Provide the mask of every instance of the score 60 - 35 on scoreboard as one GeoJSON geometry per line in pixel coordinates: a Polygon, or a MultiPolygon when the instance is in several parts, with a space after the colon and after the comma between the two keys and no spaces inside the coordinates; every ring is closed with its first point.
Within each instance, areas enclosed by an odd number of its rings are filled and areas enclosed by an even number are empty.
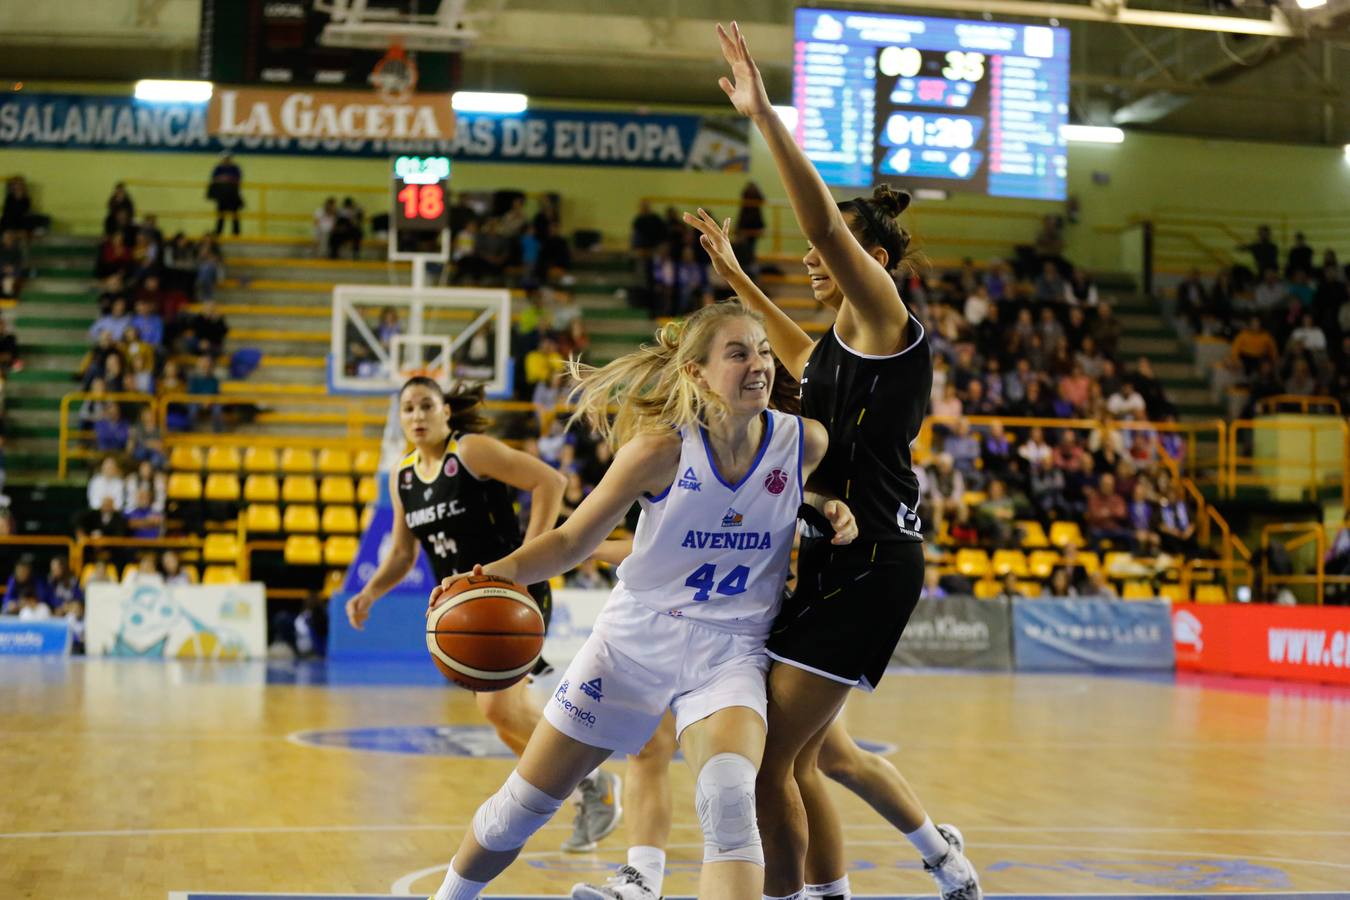
{"type": "Polygon", "coordinates": [[[864,186],[886,181],[908,189],[924,188],[981,192],[994,196],[1060,200],[1065,198],[1067,151],[1060,127],[1068,122],[1069,36],[1066,28],[804,8],[796,10],[793,72],[796,138],[828,183],[844,186],[864,186]]]}

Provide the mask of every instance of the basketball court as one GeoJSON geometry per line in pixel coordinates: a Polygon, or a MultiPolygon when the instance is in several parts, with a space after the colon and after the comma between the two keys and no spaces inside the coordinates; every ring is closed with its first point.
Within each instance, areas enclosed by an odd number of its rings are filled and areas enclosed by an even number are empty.
{"type": "MultiPolygon", "coordinates": [[[[0,741],[7,801],[0,810],[0,895],[8,897],[286,898],[424,896],[434,889],[476,806],[511,769],[512,760],[479,718],[468,693],[444,686],[431,665],[359,667],[92,660],[2,664],[9,710],[0,741]]],[[[1350,733],[1350,698],[1331,689],[1202,677],[1137,678],[895,671],[875,696],[855,696],[845,711],[850,731],[905,770],[938,818],[961,826],[989,897],[1350,897],[1350,782],[1343,755],[1350,733]]],[[[928,898],[931,886],[906,843],[851,794],[835,790],[847,823],[850,879],[861,895],[928,898]]],[[[564,855],[556,848],[569,829],[569,806],[490,889],[493,897],[562,896],[575,881],[601,879],[624,858],[623,826],[592,854],[564,855]]],[[[702,854],[688,770],[678,761],[673,770],[675,820],[666,891],[672,898],[693,891],[702,854]]]]}

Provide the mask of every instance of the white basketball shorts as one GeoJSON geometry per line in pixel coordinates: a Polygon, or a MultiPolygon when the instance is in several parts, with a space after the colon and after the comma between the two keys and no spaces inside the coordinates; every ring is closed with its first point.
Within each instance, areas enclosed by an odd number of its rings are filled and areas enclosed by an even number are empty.
{"type": "Polygon", "coordinates": [[[723,709],[738,706],[748,707],[767,720],[766,675],[770,663],[763,636],[728,633],[687,619],[658,613],[638,603],[620,588],[615,591],[598,618],[593,632],[569,666],[544,710],[545,719],[559,731],[585,744],[632,755],[645,745],[669,707],[675,714],[677,736],[688,726],[723,709]]]}

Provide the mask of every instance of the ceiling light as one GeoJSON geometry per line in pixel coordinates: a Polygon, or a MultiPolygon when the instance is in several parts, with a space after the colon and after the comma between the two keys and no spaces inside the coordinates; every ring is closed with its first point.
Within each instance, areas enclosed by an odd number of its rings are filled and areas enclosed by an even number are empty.
{"type": "Polygon", "coordinates": [[[213,93],[213,82],[202,81],[144,79],[135,82],[134,93],[135,99],[145,102],[194,102],[199,103],[208,101],[213,93]]]}
{"type": "Polygon", "coordinates": [[[1297,3],[1300,8],[1306,10],[1314,9],[1322,7],[1326,5],[1326,0],[1297,0],[1297,3]]]}
{"type": "Polygon", "coordinates": [[[1108,126],[1094,126],[1066,124],[1061,127],[1061,136],[1069,142],[1106,143],[1122,143],[1124,139],[1124,132],[1119,128],[1108,126]]]}
{"type": "Polygon", "coordinates": [[[515,114],[525,112],[528,106],[528,99],[525,94],[458,91],[452,95],[452,106],[454,110],[461,112],[493,113],[502,114],[515,114]]]}

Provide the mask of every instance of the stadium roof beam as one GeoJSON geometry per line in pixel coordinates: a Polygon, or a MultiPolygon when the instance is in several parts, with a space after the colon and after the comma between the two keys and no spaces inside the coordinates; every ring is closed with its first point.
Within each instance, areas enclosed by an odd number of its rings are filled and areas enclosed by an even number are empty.
{"type": "Polygon", "coordinates": [[[1052,18],[1129,25],[1289,38],[1298,37],[1285,16],[1278,8],[1272,7],[1270,20],[1227,16],[1132,9],[1122,0],[1096,0],[1090,5],[1086,5],[1030,0],[869,0],[879,7],[896,7],[943,11],[987,13],[993,16],[1011,16],[1043,19],[1052,18]]]}

